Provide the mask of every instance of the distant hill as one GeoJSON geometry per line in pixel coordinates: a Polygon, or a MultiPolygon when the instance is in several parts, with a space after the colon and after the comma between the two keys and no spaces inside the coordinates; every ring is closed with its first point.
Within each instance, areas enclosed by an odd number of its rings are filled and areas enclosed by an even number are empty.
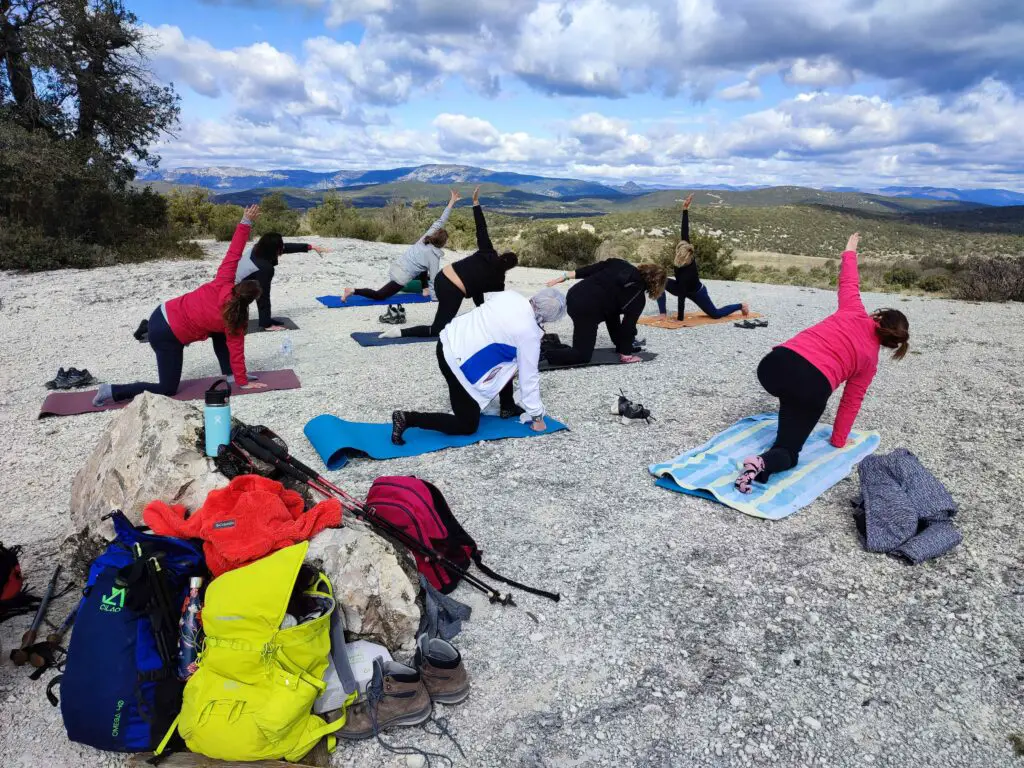
{"type": "Polygon", "coordinates": [[[1024,193],[1020,193],[1002,189],[968,189],[921,187],[902,187],[892,186],[879,189],[880,194],[892,197],[909,197],[962,202],[993,206],[1013,206],[1024,205],[1024,193]]]}

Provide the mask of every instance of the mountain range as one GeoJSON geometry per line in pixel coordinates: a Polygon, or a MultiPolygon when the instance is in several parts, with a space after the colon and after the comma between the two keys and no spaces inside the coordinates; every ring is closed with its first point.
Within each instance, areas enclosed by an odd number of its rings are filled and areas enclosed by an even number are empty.
{"type": "Polygon", "coordinates": [[[238,197],[235,193],[254,193],[258,190],[282,190],[303,201],[321,197],[323,192],[333,190],[381,194],[355,195],[363,205],[386,194],[407,197],[405,190],[422,189],[422,185],[480,184],[489,187],[492,194],[499,188],[505,197],[565,203],[587,199],[626,204],[630,198],[649,197],[654,193],[685,189],[710,191],[743,192],[770,189],[796,189],[828,195],[832,193],[850,193],[890,198],[939,201],[947,204],[1005,206],[1024,205],[1024,193],[1001,189],[974,189],[898,186],[869,189],[844,187],[816,190],[800,187],[781,187],[692,184],[678,186],[629,182],[618,184],[505,172],[464,165],[422,165],[413,167],[371,170],[344,170],[321,172],[294,169],[258,170],[234,167],[182,168],[140,172],[136,182],[143,184],[201,187],[227,199],[238,197]]]}

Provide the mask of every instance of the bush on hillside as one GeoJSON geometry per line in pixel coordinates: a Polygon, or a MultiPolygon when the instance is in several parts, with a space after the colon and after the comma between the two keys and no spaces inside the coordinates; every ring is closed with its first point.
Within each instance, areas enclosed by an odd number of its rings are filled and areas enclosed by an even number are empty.
{"type": "Polygon", "coordinates": [[[539,242],[539,251],[530,255],[535,263],[527,265],[546,268],[569,270],[595,263],[597,251],[602,242],[602,238],[593,233],[581,230],[565,232],[550,231],[543,235],[539,242]]]}
{"type": "Polygon", "coordinates": [[[209,218],[209,231],[217,241],[227,242],[232,239],[237,226],[243,216],[244,210],[241,206],[230,204],[214,205],[209,218]]]}
{"type": "Polygon", "coordinates": [[[381,240],[386,243],[397,244],[411,244],[417,241],[425,232],[426,226],[421,227],[419,219],[428,210],[425,201],[418,201],[412,206],[407,205],[402,199],[391,199],[386,205],[381,213],[380,218],[382,229],[381,240]]]}
{"type": "Polygon", "coordinates": [[[896,267],[887,271],[883,278],[886,284],[902,288],[909,288],[915,285],[919,279],[919,273],[912,269],[905,267],[896,267]]]}
{"type": "Polygon", "coordinates": [[[276,232],[285,237],[293,237],[299,233],[300,213],[290,208],[281,193],[273,193],[263,197],[260,201],[260,215],[253,228],[253,234],[258,237],[268,233],[276,232]]]}
{"type": "Polygon", "coordinates": [[[167,195],[168,207],[168,214],[171,222],[187,237],[196,238],[207,236],[212,233],[211,222],[211,217],[216,206],[209,199],[210,195],[209,191],[201,188],[178,188],[173,190],[167,195]]]}
{"type": "Polygon", "coordinates": [[[917,283],[917,287],[926,292],[933,293],[944,292],[950,289],[951,280],[947,275],[939,274],[922,276],[917,283]]]}
{"type": "Polygon", "coordinates": [[[1024,301],[1024,258],[1013,258],[973,259],[955,276],[952,293],[954,298],[976,301],[1024,301]]]}
{"type": "Polygon", "coordinates": [[[328,193],[324,198],[321,205],[308,211],[306,219],[308,228],[312,233],[325,237],[341,237],[372,241],[376,241],[381,233],[381,227],[375,219],[363,216],[354,209],[350,200],[343,198],[336,193],[328,193]]]}
{"type": "MultiPolygon", "coordinates": [[[[725,280],[736,280],[740,270],[734,263],[732,248],[720,238],[691,231],[691,243],[694,247],[699,272],[702,278],[725,280]]],[[[674,259],[676,246],[680,241],[679,236],[669,240],[662,246],[659,257],[654,261],[667,269],[670,274],[674,268],[674,259]]]]}

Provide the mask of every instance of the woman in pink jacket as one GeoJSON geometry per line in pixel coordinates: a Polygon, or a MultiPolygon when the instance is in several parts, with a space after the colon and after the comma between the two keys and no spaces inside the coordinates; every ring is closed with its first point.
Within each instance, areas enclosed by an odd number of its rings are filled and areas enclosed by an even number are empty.
{"type": "Polygon", "coordinates": [[[764,454],[747,458],[734,484],[742,493],[750,493],[753,481],[764,483],[774,473],[787,470],[797,465],[800,452],[824,411],[831,394],[845,381],[845,386],[834,423],[831,442],[837,448],[844,447],[865,395],[877,369],[880,347],[894,349],[893,359],[900,360],[908,353],[909,321],[901,311],[883,308],[869,315],[861,301],[856,250],[859,242],[859,233],[850,237],[842,258],[838,281],[838,311],[770,352],[758,365],[758,378],[765,390],[780,401],[778,434],[774,445],[764,454]]]}
{"type": "Polygon", "coordinates": [[[159,383],[138,382],[124,385],[102,384],[93,402],[98,407],[110,400],[117,402],[131,399],[145,391],[172,397],[177,393],[182,375],[184,347],[192,343],[214,337],[215,349],[220,338],[226,349],[216,351],[219,358],[228,357],[235,384],[245,389],[266,387],[262,383],[250,382],[247,377],[244,342],[248,323],[249,305],[261,295],[261,288],[255,280],[245,280],[235,285],[235,275],[254,221],[259,216],[259,207],[254,205],[247,208],[214,279],[186,294],[167,301],[156,308],[149,319],[149,341],[157,360],[159,383]]]}

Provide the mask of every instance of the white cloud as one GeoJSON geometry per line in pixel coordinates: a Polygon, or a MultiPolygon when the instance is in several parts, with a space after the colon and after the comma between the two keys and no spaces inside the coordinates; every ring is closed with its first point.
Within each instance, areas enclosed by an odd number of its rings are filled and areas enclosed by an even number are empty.
{"type": "Polygon", "coordinates": [[[787,83],[795,85],[806,85],[818,87],[848,85],[854,81],[854,73],[829,57],[820,57],[812,61],[802,58],[796,59],[782,77],[787,83]]]}
{"type": "Polygon", "coordinates": [[[762,92],[760,87],[754,82],[748,80],[728,87],[721,90],[716,94],[717,98],[727,101],[746,101],[757,100],[762,97],[762,92]]]}

